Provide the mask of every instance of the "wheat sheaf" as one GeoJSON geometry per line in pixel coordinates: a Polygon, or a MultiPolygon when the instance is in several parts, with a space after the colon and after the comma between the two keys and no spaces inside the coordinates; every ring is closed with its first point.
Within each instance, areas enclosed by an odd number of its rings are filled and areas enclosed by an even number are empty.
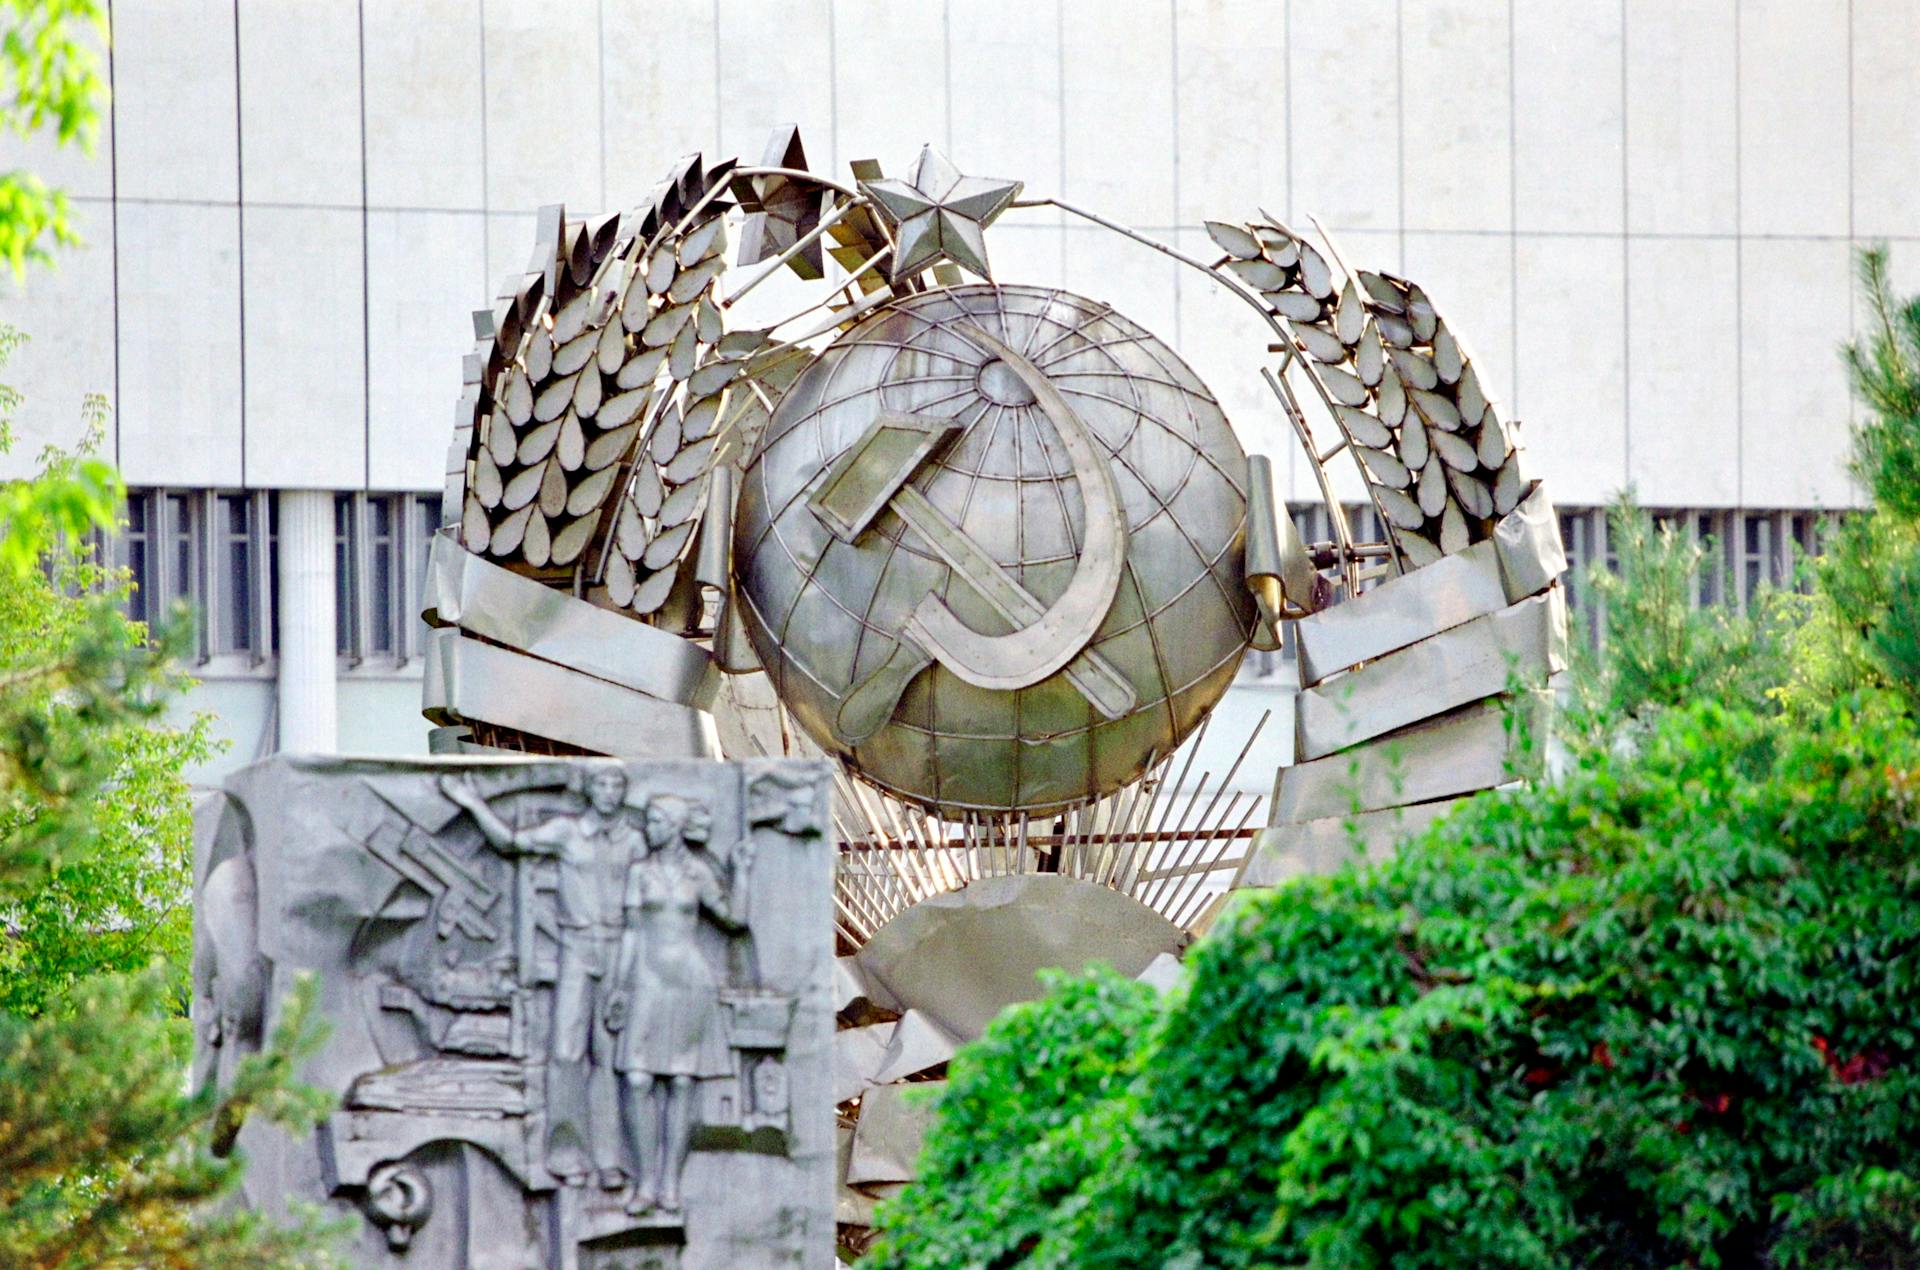
{"type": "Polygon", "coordinates": [[[559,206],[542,209],[534,256],[525,272],[508,276],[492,309],[476,313],[477,350],[467,358],[454,477],[461,545],[521,572],[655,624],[688,630],[699,621],[700,599],[691,564],[709,508],[730,496],[715,475],[756,436],[772,400],[805,362],[798,349],[772,340],[767,329],[728,330],[719,285],[727,267],[727,218],[732,160],[709,168],[695,154],[681,161],[639,210],[570,220],[559,206]]]}
{"type": "Polygon", "coordinates": [[[1390,274],[1344,268],[1339,279],[1329,258],[1297,232],[1263,212],[1263,220],[1246,223],[1206,222],[1206,230],[1226,256],[1217,266],[1257,293],[1282,321],[1317,393],[1340,431],[1341,445],[1311,456],[1318,465],[1349,447],[1362,466],[1373,501],[1405,567],[1419,567],[1492,536],[1494,522],[1517,506],[1529,490],[1511,425],[1504,421],[1464,346],[1420,286],[1390,274]]]}

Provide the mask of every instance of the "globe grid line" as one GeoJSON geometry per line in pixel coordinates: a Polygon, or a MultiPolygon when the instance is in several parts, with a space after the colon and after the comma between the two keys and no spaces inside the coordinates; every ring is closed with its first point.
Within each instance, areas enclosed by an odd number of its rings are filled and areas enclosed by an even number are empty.
{"type": "MultiPolygon", "coordinates": [[[[1193,452],[1190,457],[1196,462],[1207,461],[1220,474],[1222,478],[1238,488],[1239,482],[1230,471],[1221,467],[1203,447],[1193,443],[1195,438],[1184,437],[1166,426],[1166,421],[1141,409],[1137,403],[1131,405],[1105,395],[1088,393],[1075,389],[1063,389],[1064,392],[1069,392],[1095,400],[1119,406],[1121,409],[1129,411],[1134,417],[1136,425],[1141,421],[1153,422],[1160,425],[1174,440],[1191,444],[1193,452]]],[[[864,389],[859,392],[848,394],[842,397],[821,402],[817,408],[823,409],[833,405],[845,404],[853,401],[870,391],[864,389]]],[[[795,490],[781,506],[780,511],[775,513],[776,518],[790,507],[792,503],[804,494],[804,487],[795,490]]],[[[1034,564],[1048,562],[1056,558],[1048,558],[1029,560],[1024,560],[1022,564],[1034,564]]],[[[819,461],[823,466],[833,457],[825,453],[823,449],[819,456],[819,461]]],[[[1141,335],[1129,337],[1130,342],[1138,342],[1141,335]]],[[[921,554],[914,548],[908,546],[908,550],[921,554]]],[[[1183,391],[1190,393],[1194,390],[1183,387],[1183,391]]],[[[933,404],[944,404],[944,398],[933,404]]],[[[993,478],[998,479],[1016,480],[1019,478],[993,478]]],[[[1189,409],[1189,421],[1193,420],[1189,409]]],[[[1051,458],[1051,449],[1047,453],[1051,458]]],[[[1196,423],[1196,438],[1198,432],[1196,423]]],[[[1139,479],[1136,472],[1136,479],[1139,479]]],[[[1202,398],[1208,400],[1212,398],[1202,398]]],[[[1116,455],[1118,450],[1116,446],[1116,455]]]]}
{"type": "MultiPolygon", "coordinates": [[[[855,402],[863,390],[876,392],[893,408],[942,407],[959,394],[944,392],[927,398],[922,389],[906,400],[892,396],[899,388],[887,373],[904,353],[933,354],[935,362],[955,359],[935,343],[943,326],[968,312],[980,314],[982,299],[992,305],[994,325],[1031,349],[1044,340],[1051,362],[1062,362],[1109,382],[1139,368],[1119,361],[1120,348],[1142,348],[1151,379],[1178,388],[1176,414],[1162,414],[1132,387],[1124,399],[1109,392],[1090,392],[1069,380],[1062,389],[1112,412],[1101,414],[1102,446],[1111,460],[1137,484],[1142,502],[1129,501],[1134,528],[1152,537],[1177,539],[1189,569],[1208,573],[1207,593],[1234,612],[1236,596],[1220,581],[1220,557],[1232,548],[1245,517],[1225,526],[1222,541],[1202,543],[1173,513],[1161,527],[1158,512],[1183,501],[1198,471],[1207,471],[1238,499],[1241,485],[1222,470],[1210,432],[1198,427],[1197,402],[1208,401],[1222,442],[1230,433],[1214,402],[1190,386],[1191,369],[1171,364],[1153,345],[1151,335],[1105,306],[1036,289],[976,289],[931,300],[916,296],[903,311],[916,329],[905,338],[889,334],[883,317],[867,316],[855,328],[869,343],[862,347],[885,349],[887,357],[860,391],[844,385],[855,359],[830,352],[822,386],[809,391],[809,413],[855,402]],[[1180,448],[1182,461],[1173,476],[1142,468],[1143,419],[1156,425],[1155,433],[1180,448]],[[1023,306],[1016,316],[1008,306],[1009,295],[1022,296],[1023,306]],[[1204,469],[1193,454],[1204,451],[1204,469]]],[[[944,460],[916,481],[946,506],[968,513],[986,483],[1026,491],[1039,482],[1054,486],[1047,498],[1060,518],[1059,542],[1079,548],[1073,505],[1066,502],[1061,471],[1031,408],[1011,408],[1018,453],[1021,476],[1009,479],[983,463],[966,459],[966,447],[993,432],[992,447],[1000,447],[1006,421],[987,408],[958,416],[969,425],[968,440],[954,449],[961,458],[950,466],[944,460]],[[1037,427],[1035,438],[1026,436],[1026,426],[1037,427]]],[[[1150,637],[1144,649],[1150,651],[1155,689],[1142,700],[1162,712],[1162,749],[1172,734],[1190,724],[1179,698],[1202,686],[1234,657],[1224,652],[1178,671],[1164,644],[1150,637]]],[[[1128,636],[1173,612],[1191,611],[1199,578],[1196,572],[1171,588],[1149,586],[1134,569],[1127,584],[1140,616],[1102,628],[1094,646],[1126,642],[1128,636]]],[[[985,728],[957,725],[948,717],[937,675],[929,692],[906,702],[913,731],[957,740],[1006,736],[1009,727],[1028,728],[1024,702],[1016,723],[998,722],[985,728]]],[[[859,659],[874,638],[892,633],[868,605],[890,581],[898,560],[890,558],[878,588],[862,587],[858,604],[840,603],[832,607],[856,625],[859,659]]],[[[1093,748],[1098,763],[1111,737],[1138,725],[1098,723],[1082,709],[1075,720],[1049,729],[1056,743],[1076,742],[1093,748]]],[[[1008,562],[1030,581],[1043,558],[1030,556],[1024,544],[1033,541],[1028,519],[1038,507],[1023,496],[1011,503],[1017,559],[1008,562]]],[[[783,612],[771,615],[755,605],[756,618],[775,640],[792,637],[794,625],[809,602],[804,587],[783,602],[783,612]]],[[[788,517],[804,488],[795,482],[764,522],[756,520],[744,542],[750,557],[765,552],[770,525],[788,517]]],[[[813,560],[813,549],[833,550],[809,525],[807,548],[778,532],[781,555],[804,573],[818,574],[825,560],[813,560]]],[[[931,568],[936,563],[906,540],[904,526],[884,517],[878,530],[891,557],[903,546],[931,568]]],[[[836,674],[801,658],[801,675],[818,691],[836,674]]],[[[768,451],[793,443],[784,421],[766,434],[768,451]]],[[[831,457],[822,431],[812,438],[815,457],[831,457]]],[[[964,353],[969,370],[991,359],[964,353]]],[[[943,570],[937,585],[951,595],[951,578],[943,570]]],[[[961,798],[942,784],[941,800],[961,798]]],[[[969,807],[988,807],[967,797],[969,807]]]]}

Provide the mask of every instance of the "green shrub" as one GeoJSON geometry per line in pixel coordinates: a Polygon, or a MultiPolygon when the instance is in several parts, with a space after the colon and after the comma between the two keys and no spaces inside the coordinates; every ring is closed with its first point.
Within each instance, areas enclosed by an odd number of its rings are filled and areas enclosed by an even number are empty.
{"type": "Polygon", "coordinates": [[[1071,1265],[1078,1223],[1060,1222],[1058,1208],[1073,1209],[1083,1181],[1119,1164],[1125,1126],[1114,1120],[1144,1034],[1161,1012],[1156,990],[1099,969],[1078,978],[1055,977],[1050,997],[1009,1010],[952,1062],[940,1112],[941,1130],[928,1144],[921,1164],[928,1174],[959,1182],[970,1220],[944,1220],[960,1193],[938,1185],[912,1187],[896,1205],[894,1220],[916,1229],[915,1251],[909,1264],[918,1266],[1071,1265]],[[1017,1087],[1006,1083],[1017,1072],[1017,1087]]]}
{"type": "Polygon", "coordinates": [[[875,1267],[1197,1267],[1920,1266],[1920,1076],[1914,1068],[1920,1012],[1920,735],[1905,714],[1875,700],[1807,727],[1705,704],[1663,712],[1630,754],[1591,749],[1557,785],[1478,799],[1387,863],[1251,895],[1190,958],[1190,981],[1144,1018],[1137,992],[1096,975],[1003,1020],[956,1062],[952,1093],[922,1157],[922,1180],[883,1213],[875,1267]]]}

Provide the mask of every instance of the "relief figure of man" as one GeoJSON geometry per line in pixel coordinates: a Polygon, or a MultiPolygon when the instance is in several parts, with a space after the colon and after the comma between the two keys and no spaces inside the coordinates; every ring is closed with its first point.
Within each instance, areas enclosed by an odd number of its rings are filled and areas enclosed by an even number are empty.
{"type": "Polygon", "coordinates": [[[558,866],[557,910],[559,957],[547,1071],[548,1169],[570,1185],[583,1184],[592,1166],[602,1187],[615,1191],[626,1184],[618,1134],[618,1092],[614,1069],[613,1038],[603,1023],[624,922],[622,903],[629,866],[646,851],[644,836],[626,809],[627,777],[618,767],[589,770],[583,782],[588,807],[580,813],[553,815],[526,829],[508,826],[464,778],[442,777],[439,785],[447,797],[472,815],[490,846],[504,854],[553,858],[558,866]]]}

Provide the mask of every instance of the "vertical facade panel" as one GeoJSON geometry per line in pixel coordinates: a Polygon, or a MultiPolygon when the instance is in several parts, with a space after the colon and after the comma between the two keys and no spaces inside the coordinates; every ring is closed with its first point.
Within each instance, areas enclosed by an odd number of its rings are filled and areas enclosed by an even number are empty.
{"type": "Polygon", "coordinates": [[[357,489],[366,483],[365,322],[362,287],[363,231],[360,210],[248,207],[245,223],[245,484],[280,489],[357,489]]]}
{"type": "Polygon", "coordinates": [[[239,0],[238,9],[243,197],[249,202],[357,207],[361,204],[360,43],[358,6],[327,0],[239,0]]]}
{"type": "Polygon", "coordinates": [[[115,116],[117,121],[118,191],[121,199],[165,199],[234,202],[239,196],[238,121],[233,0],[123,0],[113,6],[115,116]]]}
{"type": "MultiPolygon", "coordinates": [[[[878,158],[889,173],[910,174],[909,165],[926,143],[948,151],[946,5],[903,5],[890,0],[834,0],[832,66],[834,93],[834,137],[808,138],[808,145],[826,159],[830,139],[842,162],[860,158],[878,158]]],[[[949,154],[963,171],[971,171],[969,157],[949,154]]],[[[740,156],[746,161],[758,161],[762,151],[752,148],[740,156]]]]}
{"type": "Polygon", "coordinates": [[[1677,6],[1668,0],[1627,0],[1625,22],[1627,231],[1634,233],[1734,233],[1737,228],[1737,0],[1710,0],[1677,6]]]}
{"type": "Polygon", "coordinates": [[[1590,504],[1608,501],[1626,482],[1624,267],[1618,239],[1523,235],[1516,246],[1517,367],[1512,413],[1523,422],[1519,437],[1529,452],[1528,474],[1548,480],[1557,503],[1590,504]]]}
{"type": "Polygon", "coordinates": [[[1736,297],[1737,244],[1730,239],[1646,238],[1633,239],[1628,246],[1628,304],[1631,480],[1640,501],[1645,505],[1718,507],[1734,505],[1739,497],[1736,460],[1740,423],[1739,308],[1736,297]]]}
{"type": "Polygon", "coordinates": [[[486,300],[477,285],[483,261],[483,219],[478,213],[374,211],[368,221],[368,465],[372,488],[426,490],[440,486],[462,374],[461,358],[473,347],[470,314],[486,300]]]}
{"type": "Polygon", "coordinates": [[[1165,228],[1175,223],[1172,28],[1169,6],[1115,6],[1099,0],[1062,0],[1064,190],[1067,199],[1129,225],[1165,228]]]}
{"type": "MultiPolygon", "coordinates": [[[[707,21],[717,24],[720,77],[718,99],[720,154],[760,156],[770,129],[779,124],[797,123],[808,142],[810,162],[822,171],[835,160],[830,147],[833,133],[831,7],[829,0],[797,0],[772,10],[754,0],[718,0],[707,21]],[[778,22],[768,21],[777,12],[778,22]]],[[[682,146],[680,153],[705,142],[699,138],[682,146]]]]}
{"type": "Polygon", "coordinates": [[[1790,235],[1846,234],[1848,230],[1849,177],[1848,168],[1848,0],[1743,0],[1740,6],[1739,76],[1741,228],[1747,234],[1790,235]]]}
{"type": "Polygon", "coordinates": [[[131,485],[236,486],[242,482],[242,427],[239,215],[234,206],[155,203],[122,200],[118,207],[119,399],[120,459],[123,474],[131,485]]]}
{"type": "Polygon", "coordinates": [[[1533,0],[1514,6],[1515,222],[1522,231],[1617,233],[1623,230],[1623,24],[1621,6],[1584,0],[1533,0]]]}
{"type": "MultiPolygon", "coordinates": [[[[606,4],[602,10],[605,67],[603,105],[608,209],[629,207],[640,201],[680,155],[696,149],[716,154],[719,140],[718,48],[711,0],[653,0],[646,4],[606,4]]],[[[811,144],[823,145],[825,137],[808,137],[811,144]]],[[[758,150],[741,158],[758,159],[758,150]]]]}
{"type": "Polygon", "coordinates": [[[1511,160],[1514,137],[1508,88],[1510,64],[1508,13],[1504,7],[1475,0],[1448,0],[1444,3],[1404,5],[1401,21],[1405,138],[1403,164],[1407,228],[1438,230],[1499,230],[1511,227],[1511,160]]]}
{"type": "Polygon", "coordinates": [[[601,55],[598,0],[548,0],[537,4],[485,0],[485,134],[488,207],[528,213],[547,203],[564,203],[574,215],[602,210],[605,199],[601,159],[601,55]]]}
{"type": "Polygon", "coordinates": [[[1913,198],[1912,179],[1920,167],[1920,73],[1915,64],[1916,50],[1920,50],[1920,7],[1909,0],[1854,0],[1852,7],[1852,136],[1853,189],[1852,232],[1865,236],[1920,236],[1920,199],[1913,198]]]}
{"type": "Polygon", "coordinates": [[[374,208],[430,208],[473,211],[485,206],[485,189],[480,0],[366,0],[364,7],[367,197],[374,208]]]}
{"type": "MultiPolygon", "coordinates": [[[[110,203],[75,203],[73,220],[86,245],[61,251],[56,269],[33,268],[18,291],[11,279],[0,283],[9,301],[0,312],[0,324],[13,325],[28,337],[0,369],[0,380],[22,394],[23,404],[12,418],[12,449],[0,454],[0,480],[30,475],[38,469],[40,451],[49,444],[71,450],[80,444],[87,430],[82,407],[90,394],[101,394],[117,408],[113,341],[115,248],[110,203]]],[[[116,451],[118,412],[111,409],[105,419],[98,453],[111,461],[116,451]]]]}
{"type": "MultiPolygon", "coordinates": [[[[983,0],[949,7],[953,156],[964,168],[993,176],[1025,180],[1032,195],[1058,195],[1062,190],[1060,81],[1063,68],[1058,4],[1018,0],[983,0]]],[[[1010,212],[1002,223],[1031,223],[1034,212],[1010,212]]],[[[856,132],[849,123],[846,133],[851,146],[856,132]]]]}
{"type": "Polygon", "coordinates": [[[1859,498],[1845,469],[1849,446],[1849,390],[1837,346],[1846,337],[1850,313],[1850,277],[1847,242],[1837,240],[1749,239],[1741,244],[1743,287],[1741,379],[1743,386],[1739,500],[1747,507],[1848,506],[1859,498]]]}
{"type": "Polygon", "coordinates": [[[1285,6],[1261,0],[1226,0],[1222,3],[1181,7],[1177,12],[1177,156],[1179,168],[1179,223],[1193,226],[1206,219],[1240,220],[1256,215],[1260,206],[1284,216],[1288,190],[1288,121],[1287,26],[1285,6]]]}
{"type": "Polygon", "coordinates": [[[1292,86],[1289,131],[1293,180],[1290,196],[1292,219],[1305,222],[1310,213],[1337,228],[1399,229],[1401,197],[1401,94],[1397,3],[1393,0],[1357,0],[1332,6],[1291,0],[1287,74],[1292,86]]]}

